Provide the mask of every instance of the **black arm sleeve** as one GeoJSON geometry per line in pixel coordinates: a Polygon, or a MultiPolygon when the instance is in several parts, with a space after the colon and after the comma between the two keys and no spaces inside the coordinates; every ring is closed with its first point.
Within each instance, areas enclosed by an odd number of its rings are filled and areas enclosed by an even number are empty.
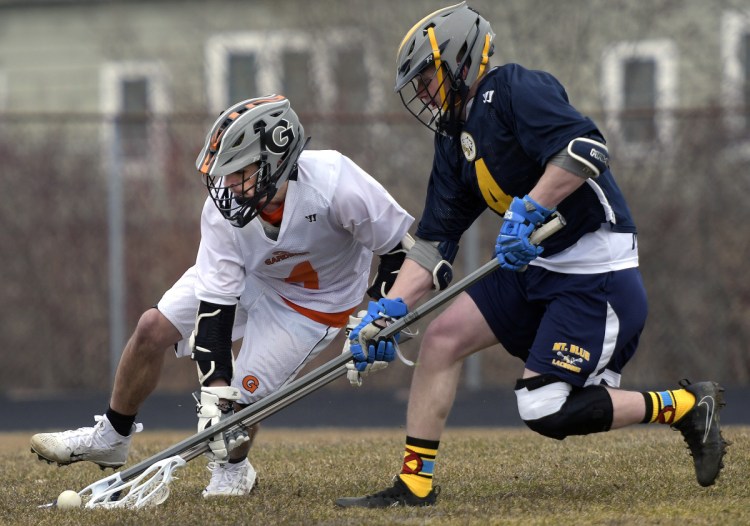
{"type": "Polygon", "coordinates": [[[375,301],[377,301],[384,297],[393,285],[397,277],[399,271],[404,261],[407,251],[400,241],[392,250],[380,257],[376,275],[371,285],[367,290],[367,294],[375,301]]]}
{"type": "Polygon", "coordinates": [[[232,339],[232,331],[235,317],[236,305],[220,305],[201,301],[198,311],[194,336],[194,342],[191,357],[197,364],[201,383],[206,386],[214,379],[221,378],[231,383],[233,374],[232,339]]]}

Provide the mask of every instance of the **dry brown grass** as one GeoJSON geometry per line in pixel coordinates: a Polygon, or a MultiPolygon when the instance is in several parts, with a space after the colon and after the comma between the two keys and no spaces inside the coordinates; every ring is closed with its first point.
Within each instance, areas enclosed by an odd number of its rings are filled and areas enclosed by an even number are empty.
{"type": "MultiPolygon", "coordinates": [[[[36,506],[53,500],[64,489],[78,490],[110,473],[84,463],[58,468],[38,461],[28,452],[28,434],[0,435],[0,467],[4,484],[0,497],[0,524],[31,525],[207,524],[212,526],[235,524],[502,524],[535,525],[548,524],[669,525],[750,524],[750,427],[726,427],[724,435],[733,443],[726,458],[726,466],[716,486],[702,489],[695,481],[692,464],[679,434],[657,426],[646,426],[599,435],[569,438],[562,442],[546,439],[524,429],[450,429],[443,438],[436,466],[436,482],[443,487],[437,507],[419,509],[345,510],[334,507],[335,497],[369,493],[386,487],[400,466],[403,431],[356,429],[265,429],[259,436],[250,458],[259,473],[259,485],[250,498],[206,502],[199,496],[208,479],[204,458],[194,460],[178,473],[170,498],[160,507],[143,510],[39,510],[36,506]]],[[[140,461],[184,438],[186,433],[153,432],[137,435],[130,462],[140,461]]]]}

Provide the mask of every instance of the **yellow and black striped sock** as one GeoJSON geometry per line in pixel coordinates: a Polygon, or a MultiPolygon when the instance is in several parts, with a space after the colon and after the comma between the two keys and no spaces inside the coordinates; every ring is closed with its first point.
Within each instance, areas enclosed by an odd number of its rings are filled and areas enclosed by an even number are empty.
{"type": "Polygon", "coordinates": [[[646,411],[642,423],[649,423],[656,422],[670,425],[676,423],[680,420],[692,409],[695,404],[695,395],[684,389],[657,391],[642,393],[646,403],[646,411]]]}
{"type": "Polygon", "coordinates": [[[424,440],[407,436],[403,462],[400,478],[415,495],[419,497],[426,497],[432,489],[432,483],[435,459],[440,441],[424,440]]]}

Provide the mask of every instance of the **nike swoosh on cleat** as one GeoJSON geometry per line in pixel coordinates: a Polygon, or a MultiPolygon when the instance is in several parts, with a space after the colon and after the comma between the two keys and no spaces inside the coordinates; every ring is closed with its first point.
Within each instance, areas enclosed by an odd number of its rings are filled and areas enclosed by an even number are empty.
{"type": "Polygon", "coordinates": [[[706,424],[704,435],[702,443],[705,443],[711,428],[714,410],[715,410],[715,402],[712,396],[704,396],[698,403],[699,406],[704,405],[707,407],[706,424]]]}

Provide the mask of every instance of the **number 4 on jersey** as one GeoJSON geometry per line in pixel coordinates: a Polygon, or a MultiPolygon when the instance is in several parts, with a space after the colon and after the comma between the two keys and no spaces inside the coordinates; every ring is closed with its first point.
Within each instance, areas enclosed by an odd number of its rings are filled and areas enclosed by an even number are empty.
{"type": "Polygon", "coordinates": [[[304,262],[297,264],[292,270],[291,274],[283,281],[290,283],[302,283],[304,288],[309,289],[319,289],[319,283],[318,274],[309,261],[304,261],[304,262]]]}

